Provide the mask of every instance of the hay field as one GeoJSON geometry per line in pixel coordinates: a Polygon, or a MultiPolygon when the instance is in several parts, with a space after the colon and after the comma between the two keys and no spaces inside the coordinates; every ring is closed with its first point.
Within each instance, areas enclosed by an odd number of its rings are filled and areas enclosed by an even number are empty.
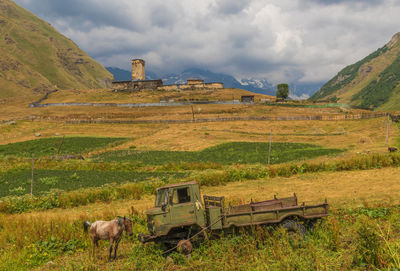
{"type": "MultiPolygon", "coordinates": [[[[51,137],[56,135],[81,136],[123,137],[130,138],[129,142],[111,149],[124,149],[134,146],[140,150],[169,150],[192,151],[199,150],[222,143],[236,141],[265,142],[269,140],[269,134],[272,129],[272,141],[277,142],[288,142],[309,143],[331,148],[346,148],[348,153],[367,152],[386,152],[386,118],[381,118],[373,119],[338,121],[239,121],[200,123],[166,124],[69,124],[62,121],[47,120],[35,121],[17,121],[16,125],[0,124],[0,143],[4,144],[35,139],[35,134],[40,133],[42,137],[51,137]]],[[[390,125],[390,145],[397,145],[396,138],[400,136],[396,126],[390,125]]]]}
{"type": "Polygon", "coordinates": [[[166,91],[154,90],[144,90],[137,92],[113,92],[108,89],[76,90],[61,90],[50,95],[48,99],[43,102],[46,103],[88,102],[123,103],[157,103],[161,100],[172,100],[176,101],[181,100],[191,100],[206,99],[210,101],[214,101],[218,100],[222,101],[239,100],[242,95],[254,95],[257,102],[261,99],[268,99],[275,100],[275,97],[268,95],[258,94],[241,89],[223,88],[225,89],[205,90],[185,90],[181,91],[177,90],[176,91],[170,90],[166,91]]]}
{"type": "MultiPolygon", "coordinates": [[[[236,203],[248,202],[250,198],[254,200],[271,199],[275,193],[279,197],[284,197],[296,192],[300,201],[311,203],[321,202],[327,198],[331,206],[332,217],[326,222],[328,228],[323,230],[329,231],[330,227],[339,227],[335,230],[340,232],[340,250],[339,261],[346,266],[352,266],[350,257],[350,263],[343,263],[343,255],[353,256],[355,252],[346,242],[347,238],[355,238],[356,233],[354,227],[360,227],[358,222],[350,222],[351,226],[338,221],[338,219],[347,219],[339,216],[341,210],[355,210],[359,208],[366,210],[387,210],[378,208],[394,206],[399,204],[400,188],[397,177],[400,173],[399,168],[388,168],[384,169],[350,172],[308,174],[287,178],[275,178],[267,180],[255,180],[228,184],[224,186],[210,187],[202,187],[202,193],[210,195],[223,195],[227,197],[227,202],[236,203]]],[[[109,219],[118,215],[124,215],[129,213],[132,207],[141,214],[146,210],[152,207],[154,203],[154,196],[147,196],[139,200],[114,201],[109,203],[100,203],[69,209],[59,209],[41,212],[35,212],[17,215],[3,215],[0,222],[5,223],[12,221],[13,225],[30,225],[23,228],[27,231],[34,233],[33,239],[37,239],[37,233],[45,238],[56,231],[63,236],[73,236],[85,244],[88,237],[78,230],[82,220],[109,219]],[[64,229],[60,228],[61,225],[74,225],[72,229],[68,226],[64,229]],[[54,225],[54,229],[50,230],[47,225],[54,225]],[[46,225],[43,230],[38,230],[42,225],[46,225]],[[69,229],[75,231],[68,233],[69,229]]],[[[168,264],[164,257],[154,259],[161,249],[150,244],[143,246],[134,238],[125,238],[121,243],[118,261],[109,263],[106,258],[107,244],[102,241],[95,262],[91,262],[88,257],[89,247],[87,243],[85,248],[77,248],[72,254],[60,255],[49,255],[48,258],[52,260],[50,264],[46,260],[38,270],[73,270],[77,268],[89,268],[93,270],[124,270],[135,265],[137,269],[146,270],[148,269],[144,266],[138,268],[137,263],[143,260],[160,264],[156,269],[164,269],[169,266],[171,271],[177,268],[185,270],[185,261],[181,262],[176,260],[168,264]],[[148,251],[143,255],[147,259],[140,259],[135,255],[135,251],[148,251]]],[[[333,255],[317,254],[314,260],[323,262],[321,268],[334,271],[336,267],[330,265],[333,255]]],[[[307,246],[287,253],[293,256],[300,251],[307,251],[304,253],[315,253],[316,246],[307,246]]],[[[29,249],[28,252],[20,252],[15,254],[14,261],[20,261],[18,267],[23,263],[20,253],[33,253],[29,249]]],[[[17,226],[13,231],[9,232],[10,237],[22,230],[17,226]]],[[[243,260],[249,256],[232,252],[243,260]]],[[[364,218],[365,223],[376,223],[376,220],[364,218]]],[[[204,258],[198,265],[202,266],[206,264],[208,258],[204,258]]],[[[354,270],[363,270],[359,266],[355,265],[354,270]]],[[[135,231],[145,229],[138,225],[135,231]]],[[[196,259],[186,261],[192,265],[196,259]]],[[[223,240],[217,241],[220,247],[222,242],[228,242],[223,240]]],[[[229,247],[246,244],[230,244],[229,247]]],[[[233,262],[225,264],[236,266],[233,262]]],[[[317,240],[325,237],[313,237],[317,240]]],[[[0,238],[5,238],[5,236],[0,233],[0,238]]],[[[382,225],[388,221],[383,220],[382,225]]],[[[356,217],[348,219],[360,219],[356,217]]],[[[252,250],[255,254],[258,250],[252,250]]],[[[215,263],[210,265],[216,267],[215,263]]],[[[212,252],[212,247],[208,248],[212,252]]],[[[202,249],[197,253],[201,253],[202,249]]]]}
{"type": "MultiPolygon", "coordinates": [[[[382,258],[386,263],[352,263],[353,257],[360,257],[356,245],[360,238],[357,233],[365,221],[377,224],[376,218],[360,218],[358,213],[348,217],[349,210],[371,208],[380,214],[391,208],[393,216],[382,216],[379,221],[386,229],[395,226],[400,217],[397,210],[400,203],[399,168],[386,167],[381,169],[300,174],[287,178],[281,177],[233,182],[223,186],[202,187],[203,194],[222,195],[233,204],[272,198],[274,194],[283,197],[297,193],[299,200],[311,203],[320,202],[327,198],[332,210],[332,218],[326,220],[318,231],[322,235],[313,236],[311,243],[292,248],[285,245],[281,248],[285,257],[270,254],[276,252],[251,247],[251,243],[241,239],[224,239],[200,248],[192,260],[176,259],[170,264],[158,256],[162,250],[156,246],[141,246],[135,238],[123,240],[120,250],[120,257],[117,262],[107,263],[105,255],[106,245],[102,243],[96,264],[88,261],[89,240],[82,230],[82,220],[111,219],[118,215],[129,214],[132,206],[139,212],[134,233],[145,230],[143,212],[153,205],[154,197],[144,193],[140,200],[125,199],[111,200],[76,207],[10,215],[0,212],[0,269],[9,270],[38,268],[42,270],[103,270],[146,269],[149,265],[159,270],[188,269],[186,263],[193,269],[212,270],[216,262],[226,261],[226,269],[234,267],[238,262],[218,256],[219,249],[223,251],[250,247],[276,266],[288,266],[295,260],[304,265],[298,270],[307,270],[311,262],[318,270],[336,270],[342,265],[344,269],[364,270],[370,266],[383,268],[395,266],[390,259],[382,258]],[[313,255],[313,259],[304,262],[299,255],[313,255]],[[333,248],[325,248],[325,242],[338,244],[333,248]],[[239,245],[233,242],[244,242],[239,245]]],[[[67,122],[73,120],[189,120],[193,119],[192,106],[137,108],[93,107],[63,107],[29,108],[26,100],[12,102],[0,107],[0,121],[15,121],[15,123],[0,122],[0,145],[34,139],[40,134],[40,138],[70,136],[94,136],[126,138],[126,142],[113,146],[109,145],[86,153],[90,156],[110,151],[132,149],[136,150],[197,151],[226,142],[268,142],[271,130],[273,142],[305,143],[318,145],[325,148],[338,148],[347,150],[335,157],[321,157],[311,159],[318,162],[328,160],[367,156],[371,153],[387,153],[386,136],[386,118],[329,121],[325,120],[273,121],[237,121],[169,124],[161,123],[124,124],[119,123],[77,124],[67,122]]],[[[363,113],[367,111],[341,108],[295,108],[260,105],[193,105],[195,118],[241,117],[256,116],[313,116],[318,115],[339,116],[363,113]]],[[[81,165],[87,171],[95,164],[91,161],[51,163],[43,160],[39,163],[75,170],[81,165]]],[[[389,131],[389,145],[399,145],[399,128],[391,124],[389,131]]],[[[243,253],[239,252],[225,253],[233,256],[243,263],[251,263],[254,258],[250,252],[243,253]]],[[[131,97],[112,97],[106,92],[99,101],[120,102],[126,101],[131,97]]],[[[49,99],[67,101],[74,96],[74,91],[56,94],[49,99]]],[[[398,228],[389,243],[394,248],[399,241],[398,228]]],[[[194,167],[188,170],[178,169],[191,173],[203,173],[204,169],[194,167]]],[[[156,171],[162,168],[151,165],[139,169],[145,171],[156,171]]],[[[98,164],[111,168],[110,172],[118,171],[118,164],[98,164]]],[[[236,169],[246,171],[246,165],[239,165],[236,169]]],[[[95,98],[87,91],[88,102],[95,98]]],[[[18,160],[22,167],[26,167],[26,161],[18,160]]],[[[276,237],[271,237],[274,242],[281,241],[276,237]]],[[[12,160],[5,160],[0,163],[7,164],[12,160]]],[[[378,251],[388,251],[385,246],[378,251]]],[[[254,269],[252,265],[246,269],[254,269]]]]}
{"type": "MultiPolygon", "coordinates": [[[[200,188],[203,195],[225,196],[228,202],[237,203],[248,203],[249,199],[258,200],[272,199],[274,195],[281,197],[291,196],[296,192],[299,202],[314,203],[320,202],[327,199],[333,209],[348,208],[355,208],[365,206],[373,207],[386,205],[390,206],[400,204],[400,183],[398,179],[400,168],[386,168],[370,170],[343,172],[328,172],[313,174],[307,174],[285,178],[279,177],[262,180],[253,180],[231,183],[221,186],[205,186],[200,188]]],[[[67,209],[58,209],[14,215],[6,215],[10,217],[17,217],[21,219],[36,219],[47,222],[63,218],[72,221],[82,219],[88,215],[100,218],[106,212],[111,212],[117,215],[128,214],[132,206],[141,213],[154,206],[155,196],[146,196],[139,200],[124,200],[105,203],[99,203],[67,209]]]]}
{"type": "MultiPolygon", "coordinates": [[[[81,120],[108,121],[127,121],[184,120],[226,118],[308,116],[336,116],[340,117],[371,112],[362,110],[341,108],[298,108],[262,105],[263,104],[245,105],[203,105],[164,107],[133,108],[77,106],[37,108],[29,108],[29,99],[10,99],[0,107],[0,145],[34,139],[36,133],[43,137],[51,137],[56,135],[81,136],[129,137],[129,141],[123,145],[111,149],[124,149],[134,146],[140,150],[171,150],[192,151],[199,150],[225,142],[239,141],[262,142],[267,141],[271,130],[273,134],[272,140],[276,142],[312,143],[325,147],[346,148],[348,153],[377,152],[384,152],[386,148],[385,140],[386,122],[384,118],[357,120],[347,120],[327,121],[323,120],[271,121],[236,121],[185,123],[150,123],[132,124],[110,123],[86,124],[73,124],[68,122],[81,120]],[[9,123],[15,121],[15,125],[9,123]]],[[[129,94],[119,93],[115,96],[108,90],[88,90],[81,93],[89,101],[95,97],[106,96],[103,101],[128,102],[129,94]]],[[[66,101],[78,96],[72,90],[49,95],[52,101],[66,101]]],[[[390,144],[396,144],[394,138],[398,137],[398,129],[391,124],[390,131],[390,144]]],[[[214,94],[221,98],[229,98],[234,91],[220,90],[224,93],[214,94]]],[[[144,95],[137,92],[135,95],[144,95]]]]}

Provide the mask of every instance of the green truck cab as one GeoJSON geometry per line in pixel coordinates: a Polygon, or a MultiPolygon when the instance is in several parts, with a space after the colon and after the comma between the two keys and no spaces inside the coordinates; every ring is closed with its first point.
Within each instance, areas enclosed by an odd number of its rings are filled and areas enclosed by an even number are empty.
{"type": "Polygon", "coordinates": [[[268,200],[257,202],[252,201],[248,204],[224,207],[224,197],[204,196],[201,199],[199,186],[196,181],[183,183],[172,184],[161,187],[156,190],[155,207],[146,211],[148,230],[150,234],[139,234],[139,240],[143,243],[152,241],[164,243],[168,245],[176,245],[179,241],[188,239],[192,236],[199,232],[210,233],[223,230],[232,229],[257,225],[280,225],[289,230],[304,230],[304,224],[312,222],[323,217],[328,216],[328,205],[326,201],[323,204],[313,205],[298,204],[296,194],[292,197],[268,200]]]}
{"type": "Polygon", "coordinates": [[[173,229],[178,228],[192,227],[196,226],[202,228],[206,226],[204,217],[204,213],[201,202],[199,187],[197,182],[191,182],[189,183],[185,183],[169,185],[159,188],[156,191],[155,207],[146,212],[148,224],[148,228],[151,234],[159,236],[166,235],[173,229]]]}

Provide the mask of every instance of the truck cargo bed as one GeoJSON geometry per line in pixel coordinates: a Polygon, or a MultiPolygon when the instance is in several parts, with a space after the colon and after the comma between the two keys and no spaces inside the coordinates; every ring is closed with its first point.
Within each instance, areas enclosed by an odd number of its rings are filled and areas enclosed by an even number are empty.
{"type": "Polygon", "coordinates": [[[294,193],[294,196],[292,197],[278,199],[275,195],[274,199],[265,201],[257,202],[251,202],[248,204],[233,206],[234,207],[230,206],[226,211],[226,214],[231,214],[247,212],[264,211],[294,206],[297,206],[297,197],[294,193]]]}
{"type": "Polygon", "coordinates": [[[327,202],[316,205],[298,205],[298,200],[295,193],[292,197],[282,198],[277,198],[276,196],[271,200],[256,202],[252,201],[248,204],[224,207],[224,197],[204,196],[204,200],[207,214],[207,224],[212,225],[212,229],[217,229],[228,228],[232,226],[239,227],[253,225],[260,225],[277,224],[288,218],[295,218],[303,220],[310,220],[323,217],[328,216],[328,206],[327,202]],[[213,209],[218,209],[218,211],[213,209]]]}
{"type": "Polygon", "coordinates": [[[269,208],[262,210],[257,210],[243,211],[236,210],[236,212],[228,212],[223,214],[224,217],[223,222],[224,220],[223,228],[228,228],[232,226],[239,227],[243,226],[256,225],[261,225],[274,224],[279,223],[287,218],[292,217],[296,217],[302,220],[308,220],[328,216],[328,205],[325,201],[325,203],[316,205],[302,205],[288,206],[281,208],[269,208]]]}

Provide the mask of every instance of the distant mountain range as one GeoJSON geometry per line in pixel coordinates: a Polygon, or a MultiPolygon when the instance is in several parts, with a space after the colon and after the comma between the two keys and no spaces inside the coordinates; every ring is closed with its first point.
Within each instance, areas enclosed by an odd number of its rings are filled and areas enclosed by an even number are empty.
{"type": "Polygon", "coordinates": [[[336,100],[342,103],[380,110],[400,110],[400,32],[392,37],[391,41],[381,48],[372,53],[363,59],[353,64],[346,67],[324,85],[319,91],[312,95],[311,99],[327,99],[336,100]]]}
{"type": "MultiPolygon", "coordinates": [[[[187,79],[194,78],[202,79],[206,82],[220,82],[224,83],[224,87],[231,88],[245,89],[246,90],[261,94],[274,95],[276,94],[276,87],[266,79],[245,78],[241,79],[237,79],[230,75],[219,73],[215,73],[207,70],[196,68],[189,68],[178,74],[169,74],[160,76],[150,71],[146,71],[146,79],[150,80],[155,79],[162,79],[164,84],[182,84],[186,83],[187,79]]],[[[293,82],[295,83],[290,83],[291,97],[296,98],[306,99],[320,88],[324,82],[312,83],[305,83],[293,82]]],[[[112,67],[106,67],[107,70],[114,75],[114,80],[118,81],[131,80],[131,72],[123,69],[112,67]]]]}

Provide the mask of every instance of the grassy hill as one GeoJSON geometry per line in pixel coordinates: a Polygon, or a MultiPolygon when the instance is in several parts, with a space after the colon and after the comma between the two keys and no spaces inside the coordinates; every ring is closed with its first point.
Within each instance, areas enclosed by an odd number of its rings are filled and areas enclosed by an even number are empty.
{"type": "Polygon", "coordinates": [[[310,98],[314,100],[321,99],[328,99],[337,100],[342,103],[382,110],[400,110],[400,33],[396,33],[393,37],[390,42],[385,45],[363,59],[351,65],[346,67],[330,80],[317,92],[310,98]]]}
{"type": "Polygon", "coordinates": [[[113,77],[106,69],[92,59],[72,41],[55,30],[51,25],[9,0],[0,0],[0,31],[1,35],[0,44],[0,99],[19,96],[25,96],[43,92],[50,89],[97,88],[104,86],[113,77]]]}

